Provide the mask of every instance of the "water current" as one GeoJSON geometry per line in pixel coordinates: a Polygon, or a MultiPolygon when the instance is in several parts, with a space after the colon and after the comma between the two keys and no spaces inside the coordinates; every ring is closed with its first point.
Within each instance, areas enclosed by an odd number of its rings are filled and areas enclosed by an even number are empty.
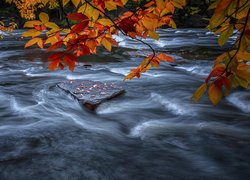
{"type": "MultiPolygon", "coordinates": [[[[216,106],[211,105],[207,97],[195,104],[190,99],[193,92],[204,80],[210,71],[215,57],[221,53],[223,49],[217,46],[217,37],[203,29],[179,29],[175,30],[160,30],[160,41],[146,40],[159,52],[167,52],[175,58],[177,66],[172,66],[167,63],[162,63],[158,69],[153,69],[147,72],[139,79],[124,82],[123,78],[132,68],[138,65],[144,56],[150,52],[149,48],[138,42],[122,37],[115,37],[119,42],[120,48],[114,48],[113,52],[109,53],[100,48],[97,55],[82,58],[74,72],[57,70],[52,72],[48,71],[47,52],[36,48],[23,49],[25,41],[18,38],[23,30],[16,30],[13,37],[7,37],[0,42],[0,179],[97,179],[244,179],[248,179],[250,175],[250,99],[249,90],[239,89],[233,91],[216,106]],[[125,88],[126,93],[120,97],[104,103],[99,106],[96,112],[90,112],[82,107],[75,99],[58,89],[56,84],[63,81],[74,79],[91,80],[105,82],[112,82],[120,84],[125,88]]],[[[224,49],[233,45],[233,37],[224,49]]]]}

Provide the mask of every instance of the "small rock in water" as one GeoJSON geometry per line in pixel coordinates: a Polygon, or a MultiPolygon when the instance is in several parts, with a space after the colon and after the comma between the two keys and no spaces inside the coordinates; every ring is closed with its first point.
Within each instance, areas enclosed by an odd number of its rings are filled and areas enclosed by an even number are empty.
{"type": "Polygon", "coordinates": [[[94,81],[84,80],[70,80],[58,84],[57,86],[63,90],[69,93],[75,97],[80,103],[88,109],[92,111],[96,109],[98,105],[102,103],[104,101],[111,99],[120,95],[124,93],[125,91],[122,87],[113,83],[103,83],[94,81]]]}

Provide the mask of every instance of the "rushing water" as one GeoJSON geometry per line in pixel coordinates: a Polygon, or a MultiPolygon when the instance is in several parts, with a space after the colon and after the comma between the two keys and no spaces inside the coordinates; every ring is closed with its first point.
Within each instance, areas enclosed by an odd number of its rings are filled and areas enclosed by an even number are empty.
{"type": "MultiPolygon", "coordinates": [[[[124,75],[128,73],[131,68],[139,64],[144,55],[149,53],[149,49],[137,42],[117,36],[121,48],[115,48],[112,54],[100,49],[99,55],[83,58],[73,73],[67,70],[50,72],[47,70],[46,51],[37,49],[23,49],[24,41],[8,37],[0,42],[0,179],[129,179],[247,179],[250,175],[250,99],[249,90],[235,90],[216,107],[210,104],[207,96],[196,104],[191,102],[190,98],[196,87],[200,85],[211,69],[212,61],[222,50],[217,45],[215,36],[202,29],[182,29],[178,30],[160,30],[161,40],[157,41],[147,40],[157,51],[170,53],[176,60],[177,66],[171,66],[167,63],[163,63],[159,68],[150,70],[139,79],[123,82],[124,75]],[[57,88],[55,84],[68,79],[78,79],[114,82],[122,84],[126,91],[125,95],[100,105],[95,114],[83,109],[77,101],[57,88]],[[93,66],[86,68],[84,64],[89,64],[93,66]]],[[[17,38],[22,32],[17,31],[13,33],[17,38]]]]}

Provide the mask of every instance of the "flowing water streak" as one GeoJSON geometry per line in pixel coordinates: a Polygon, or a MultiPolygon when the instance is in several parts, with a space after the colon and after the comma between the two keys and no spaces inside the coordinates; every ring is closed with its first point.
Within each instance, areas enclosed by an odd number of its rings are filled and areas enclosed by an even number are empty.
{"type": "MultiPolygon", "coordinates": [[[[169,52],[175,58],[177,66],[172,66],[167,63],[162,63],[158,70],[154,69],[148,71],[139,79],[123,82],[123,78],[132,68],[137,66],[144,57],[151,53],[147,47],[131,39],[127,39],[123,36],[115,37],[121,47],[114,50],[113,54],[102,51],[96,56],[83,58],[73,73],[68,70],[48,72],[47,67],[46,54],[44,50],[34,49],[23,49],[24,41],[6,37],[0,44],[0,179],[36,179],[41,176],[47,179],[69,179],[73,178],[88,179],[215,179],[247,179],[250,175],[249,169],[250,155],[249,90],[236,90],[215,107],[211,105],[206,96],[196,104],[191,102],[190,97],[194,91],[204,80],[211,69],[212,60],[223,51],[217,44],[217,37],[203,29],[159,30],[161,41],[147,40],[158,52],[169,52]],[[95,113],[87,111],[74,98],[57,88],[56,84],[62,81],[74,79],[107,81],[121,84],[127,92],[122,96],[100,105],[95,113]],[[90,69],[83,66],[85,63],[91,65],[90,69]]],[[[14,31],[14,36],[19,36],[23,30],[14,31]]],[[[235,39],[231,38],[229,46],[235,39]]]]}

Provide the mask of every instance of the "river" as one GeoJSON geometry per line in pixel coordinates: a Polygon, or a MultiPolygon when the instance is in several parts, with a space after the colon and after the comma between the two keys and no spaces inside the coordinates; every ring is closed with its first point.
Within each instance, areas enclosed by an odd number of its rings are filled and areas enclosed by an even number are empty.
{"type": "MultiPolygon", "coordinates": [[[[167,63],[162,63],[158,69],[153,68],[144,74],[141,78],[123,82],[124,75],[132,68],[139,64],[145,54],[149,54],[149,49],[138,42],[122,37],[115,37],[119,42],[120,48],[114,48],[111,54],[100,48],[98,55],[82,58],[74,72],[57,70],[52,72],[48,71],[47,52],[36,48],[23,49],[24,40],[16,39],[24,31],[20,30],[13,31],[14,37],[7,37],[0,42],[0,179],[63,179],[179,179],[246,179],[250,177],[250,97],[249,90],[240,89],[234,90],[216,106],[211,105],[206,95],[196,104],[190,100],[191,95],[204,80],[210,71],[214,58],[222,52],[216,41],[217,37],[203,29],[179,29],[175,30],[159,30],[161,41],[147,40],[157,51],[169,53],[175,58],[177,66],[172,66],[167,63]],[[125,88],[126,93],[120,97],[104,103],[98,107],[96,112],[90,112],[85,109],[74,99],[58,88],[55,84],[70,79],[77,79],[119,83],[125,88]]],[[[230,46],[235,41],[233,37],[224,49],[230,46]]]]}

